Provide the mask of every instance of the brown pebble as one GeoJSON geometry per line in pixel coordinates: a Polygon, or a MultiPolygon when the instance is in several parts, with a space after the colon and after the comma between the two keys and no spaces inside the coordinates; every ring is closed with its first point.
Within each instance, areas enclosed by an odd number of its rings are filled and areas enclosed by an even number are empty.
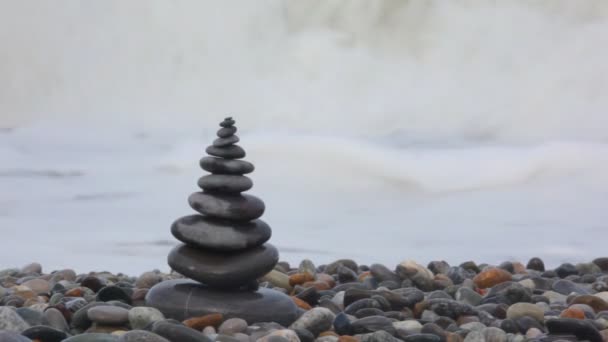
{"type": "Polygon", "coordinates": [[[19,285],[17,286],[12,287],[13,290],[13,294],[22,298],[26,300],[29,299],[37,297],[37,293],[36,293],[29,288],[29,287],[19,285]]]}
{"type": "Polygon", "coordinates": [[[414,305],[413,313],[415,318],[420,318],[425,309],[428,307],[428,302],[424,301],[419,302],[414,305]]]}
{"type": "Polygon", "coordinates": [[[362,282],[367,278],[371,276],[371,272],[370,271],[366,271],[359,274],[358,278],[360,282],[362,282]]]}
{"type": "Polygon", "coordinates": [[[583,310],[576,308],[568,308],[564,310],[563,310],[560,315],[561,318],[571,318],[578,319],[582,320],[585,319],[585,315],[583,310]]]}
{"type": "Polygon", "coordinates": [[[185,325],[196,330],[202,331],[206,326],[212,326],[216,328],[222,323],[223,319],[223,315],[219,313],[213,313],[215,314],[210,314],[202,316],[190,318],[182,322],[185,325]]]}
{"type": "Polygon", "coordinates": [[[25,286],[29,288],[33,291],[38,294],[41,293],[48,293],[50,289],[50,287],[49,282],[43,279],[33,279],[23,282],[21,286],[25,286]]]}
{"type": "Polygon", "coordinates": [[[320,274],[317,274],[316,279],[318,281],[322,281],[328,284],[331,288],[335,287],[336,284],[334,278],[330,275],[322,273],[318,273],[320,274]]]}
{"type": "Polygon", "coordinates": [[[569,303],[570,305],[575,304],[585,304],[591,307],[597,313],[601,311],[608,311],[608,303],[602,299],[596,296],[590,295],[580,295],[573,298],[573,300],[569,303]]]}
{"type": "Polygon", "coordinates": [[[332,331],[324,331],[319,334],[319,337],[328,336],[333,336],[338,337],[339,335],[332,331]]]}
{"type": "Polygon", "coordinates": [[[301,285],[305,283],[310,282],[315,280],[314,276],[308,273],[295,273],[297,274],[290,275],[289,278],[289,282],[290,286],[301,285]]]}
{"type": "Polygon", "coordinates": [[[514,269],[514,273],[519,274],[527,274],[526,266],[523,263],[519,262],[513,262],[512,264],[514,269]]]}
{"type": "Polygon", "coordinates": [[[329,290],[332,288],[326,282],[322,281],[310,281],[312,282],[307,282],[301,285],[306,288],[313,287],[317,290],[321,291],[325,290],[329,290]]]}
{"type": "Polygon", "coordinates": [[[347,335],[346,335],[339,336],[338,341],[339,342],[358,342],[360,341],[356,338],[352,336],[347,335]]]}
{"type": "Polygon", "coordinates": [[[73,288],[65,292],[65,296],[68,297],[82,297],[84,294],[84,290],[80,287],[75,287],[77,288],[73,288]]]}
{"type": "Polygon", "coordinates": [[[459,316],[457,320],[457,325],[459,326],[468,323],[474,322],[478,322],[480,321],[478,317],[476,316],[469,316],[461,315],[463,316],[459,316]]]}
{"type": "Polygon", "coordinates": [[[460,342],[464,341],[463,337],[456,333],[450,332],[446,332],[445,341],[448,342],[460,342]]]}
{"type": "Polygon", "coordinates": [[[297,297],[293,296],[291,296],[291,298],[296,305],[297,306],[302,309],[307,310],[309,310],[313,308],[305,301],[297,297]]]}
{"type": "Polygon", "coordinates": [[[504,270],[497,268],[490,268],[484,270],[474,277],[473,281],[477,287],[482,289],[489,288],[504,282],[512,280],[512,275],[508,272],[504,270]]]}

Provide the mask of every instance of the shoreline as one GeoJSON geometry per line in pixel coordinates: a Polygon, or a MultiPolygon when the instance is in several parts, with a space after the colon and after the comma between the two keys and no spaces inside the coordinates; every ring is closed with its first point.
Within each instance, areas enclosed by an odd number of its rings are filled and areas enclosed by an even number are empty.
{"type": "Polygon", "coordinates": [[[0,270],[0,340],[6,341],[185,341],[185,335],[193,341],[363,341],[509,341],[570,339],[608,341],[608,258],[597,258],[591,262],[574,264],[565,263],[553,269],[546,269],[542,260],[533,257],[526,265],[520,262],[504,262],[498,265],[477,264],[472,261],[450,266],[446,261],[434,261],[425,266],[407,260],[391,268],[380,264],[364,265],[345,258],[318,267],[306,258],[298,264],[279,262],[273,271],[257,281],[260,287],[272,289],[288,295],[299,308],[299,317],[286,327],[275,323],[247,322],[237,317],[226,317],[218,313],[188,318],[180,322],[165,316],[156,309],[145,306],[145,296],[151,287],[167,280],[181,278],[180,274],[151,271],[135,276],[105,272],[77,273],[69,269],[44,273],[41,264],[32,263],[23,267],[0,270]]]}

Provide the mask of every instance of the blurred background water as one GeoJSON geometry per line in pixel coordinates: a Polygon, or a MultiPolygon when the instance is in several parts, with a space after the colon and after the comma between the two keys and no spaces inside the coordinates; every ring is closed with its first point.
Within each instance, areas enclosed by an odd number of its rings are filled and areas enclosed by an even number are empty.
{"type": "Polygon", "coordinates": [[[272,243],[278,246],[283,260],[295,262],[307,257],[319,264],[347,256],[363,263],[383,262],[390,267],[405,258],[425,262],[442,259],[454,264],[467,260],[496,263],[539,256],[550,265],[588,260],[606,253],[608,171],[608,1],[490,1],[324,0],[202,1],[75,1],[47,2],[22,0],[0,2],[0,269],[39,260],[48,269],[72,267],[80,271],[105,270],[137,273],[155,268],[167,270],[166,255],[175,242],[168,229],[175,218],[192,213],[186,201],[202,173],[197,164],[224,116],[234,115],[248,159],[256,165],[251,193],[263,199],[268,207],[263,219],[273,227],[272,243]]]}

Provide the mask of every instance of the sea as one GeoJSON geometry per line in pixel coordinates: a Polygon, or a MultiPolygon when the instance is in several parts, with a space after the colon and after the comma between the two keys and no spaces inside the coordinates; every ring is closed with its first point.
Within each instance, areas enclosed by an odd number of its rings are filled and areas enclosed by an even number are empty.
{"type": "Polygon", "coordinates": [[[197,165],[224,117],[234,117],[247,160],[255,164],[252,193],[267,204],[263,218],[273,229],[272,241],[283,259],[295,265],[307,257],[317,265],[346,257],[363,264],[383,263],[391,268],[405,259],[423,263],[442,259],[453,265],[470,260],[492,264],[541,257],[549,268],[608,255],[608,2],[603,0],[474,1],[392,0],[125,1],[119,0],[63,1],[8,0],[0,3],[0,268],[19,267],[36,260],[48,271],[70,267],[79,272],[108,271],[135,275],[154,269],[169,271],[165,256],[176,243],[169,230],[174,219],[194,213],[186,202],[204,171],[197,165]]]}

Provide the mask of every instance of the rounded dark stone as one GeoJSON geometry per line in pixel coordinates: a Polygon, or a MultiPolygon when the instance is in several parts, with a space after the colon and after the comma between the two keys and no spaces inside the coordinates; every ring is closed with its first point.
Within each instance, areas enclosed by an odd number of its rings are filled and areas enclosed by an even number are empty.
{"type": "Polygon", "coordinates": [[[170,341],[175,342],[211,342],[212,340],[201,332],[181,324],[176,324],[172,322],[168,321],[157,321],[152,324],[152,332],[165,338],[170,341]]]}
{"type": "Polygon", "coordinates": [[[102,288],[105,286],[105,282],[100,279],[100,278],[93,276],[86,276],[80,283],[81,286],[86,287],[92,290],[92,291],[97,292],[102,288]]]}
{"type": "Polygon", "coordinates": [[[272,289],[261,288],[257,291],[241,291],[212,289],[204,285],[190,280],[178,279],[162,282],[151,288],[146,297],[146,305],[157,308],[167,317],[181,321],[191,317],[200,316],[212,313],[222,313],[225,319],[232,318],[241,318],[246,320],[249,325],[259,322],[276,322],[284,326],[288,326],[298,317],[298,308],[288,296],[272,289]]]}
{"type": "Polygon", "coordinates": [[[370,316],[362,318],[356,320],[351,323],[354,333],[358,334],[367,333],[383,330],[393,335],[396,333],[395,329],[392,324],[392,320],[383,316],[370,316]]]}
{"type": "Polygon", "coordinates": [[[274,266],[278,261],[278,252],[274,246],[266,244],[253,248],[237,252],[229,253],[202,250],[183,244],[175,247],[170,253],[168,257],[168,263],[175,270],[181,274],[210,286],[224,288],[230,287],[234,288],[243,285],[264,275],[272,270],[274,266]]]}
{"type": "Polygon", "coordinates": [[[201,177],[198,181],[198,186],[205,191],[224,193],[235,193],[237,194],[248,190],[252,188],[253,184],[252,180],[246,176],[238,175],[229,175],[214,174],[201,177]]]}
{"type": "Polygon", "coordinates": [[[608,271],[608,257],[601,257],[593,260],[594,265],[595,264],[604,272],[608,271]]]}
{"type": "Polygon", "coordinates": [[[570,275],[577,275],[578,271],[575,266],[569,263],[565,263],[556,268],[555,271],[560,278],[565,278],[570,275]]]}
{"type": "Polygon", "coordinates": [[[96,297],[97,301],[106,302],[114,300],[121,301],[125,303],[130,305],[132,302],[130,295],[123,288],[116,286],[106,286],[99,290],[96,297]]]}
{"type": "Polygon", "coordinates": [[[31,342],[31,339],[28,338],[19,334],[19,333],[7,330],[0,330],[0,341],[5,342],[31,342]]]}
{"type": "Polygon", "coordinates": [[[231,117],[226,117],[219,125],[222,127],[231,127],[237,122],[231,117]]]}
{"type": "Polygon", "coordinates": [[[263,221],[258,219],[246,222],[232,221],[208,217],[200,215],[189,215],[181,218],[174,222],[171,228],[171,231],[175,238],[187,244],[206,249],[210,249],[220,251],[232,251],[245,249],[258,246],[268,241],[271,236],[271,228],[263,221]]]}
{"type": "Polygon", "coordinates": [[[415,333],[404,337],[403,341],[408,342],[439,342],[441,341],[441,337],[437,335],[428,333],[415,333]]]}
{"type": "Polygon", "coordinates": [[[224,138],[218,138],[213,141],[213,146],[218,147],[223,147],[232,145],[240,141],[239,137],[235,135],[231,135],[231,136],[224,138]]]}
{"type": "Polygon", "coordinates": [[[44,325],[37,325],[24,330],[21,334],[33,340],[37,339],[38,340],[46,342],[58,342],[62,341],[68,337],[67,333],[44,325]]]}
{"type": "Polygon", "coordinates": [[[226,138],[236,133],[237,131],[237,127],[233,126],[229,127],[224,127],[218,130],[217,132],[217,136],[221,138],[226,138]]]}
{"type": "Polygon", "coordinates": [[[388,268],[381,264],[373,264],[370,268],[371,275],[379,281],[377,282],[388,281],[394,281],[398,283],[402,282],[401,281],[400,277],[394,272],[388,269],[388,268]]]}
{"type": "Polygon", "coordinates": [[[545,271],[545,267],[544,263],[541,259],[537,257],[532,257],[528,262],[526,268],[529,269],[538,271],[543,272],[545,271]]]}
{"type": "Polygon", "coordinates": [[[202,192],[196,192],[189,196],[189,203],[192,208],[202,214],[208,215],[212,217],[234,220],[249,221],[258,218],[263,215],[265,208],[263,201],[255,196],[244,194],[235,195],[213,194],[202,192]]]}
{"type": "Polygon", "coordinates": [[[243,158],[247,155],[244,149],[238,145],[233,145],[222,147],[218,147],[211,145],[206,148],[206,153],[213,156],[229,159],[238,159],[243,158]]]}
{"type": "Polygon", "coordinates": [[[547,320],[546,325],[550,334],[571,334],[576,336],[580,340],[587,340],[593,342],[602,342],[603,340],[601,335],[592,323],[588,321],[568,318],[561,318],[557,319],[551,319],[547,320]]]}
{"type": "Polygon", "coordinates": [[[202,158],[199,163],[202,169],[203,169],[214,174],[226,174],[241,175],[250,173],[254,171],[254,165],[249,162],[242,160],[233,160],[207,156],[202,158]]]}

